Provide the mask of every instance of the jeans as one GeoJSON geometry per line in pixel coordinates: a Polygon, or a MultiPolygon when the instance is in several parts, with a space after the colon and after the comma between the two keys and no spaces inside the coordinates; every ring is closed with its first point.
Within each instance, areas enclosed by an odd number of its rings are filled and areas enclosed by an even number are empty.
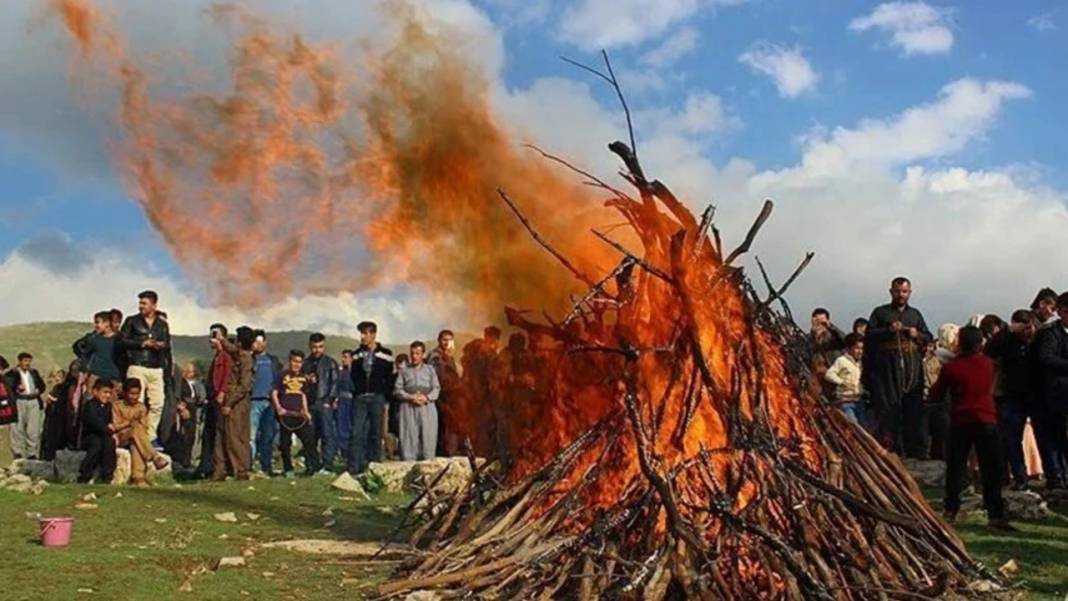
{"type": "Polygon", "coordinates": [[[338,452],[337,442],[338,438],[338,431],[335,409],[325,404],[317,404],[312,411],[314,425],[315,437],[317,444],[321,444],[321,465],[323,469],[329,470],[333,468],[338,452]]]}
{"type": "Polygon", "coordinates": [[[366,394],[355,397],[353,402],[352,423],[352,437],[350,443],[350,451],[351,461],[347,470],[352,474],[361,473],[366,470],[369,463],[373,461],[381,461],[381,444],[382,436],[381,427],[386,401],[385,396],[380,394],[366,394]]]}
{"type": "Polygon", "coordinates": [[[346,465],[351,464],[350,447],[352,435],[352,413],[353,399],[350,397],[340,397],[336,414],[338,446],[340,451],[343,455],[343,460],[346,465]]]}
{"type": "Polygon", "coordinates": [[[1043,457],[1043,468],[1047,483],[1052,482],[1063,484],[1066,476],[1065,454],[1068,449],[1068,422],[1065,414],[1046,410],[1042,417],[1041,438],[1046,441],[1047,450],[1043,457]]]}
{"type": "Polygon", "coordinates": [[[951,425],[949,432],[949,448],[946,477],[946,493],[944,504],[946,512],[956,513],[960,508],[960,494],[963,487],[968,458],[973,446],[978,459],[981,475],[984,503],[990,520],[1004,518],[1004,503],[1001,492],[1003,477],[999,435],[996,426],[992,424],[970,423],[951,425]]]}
{"type": "Polygon", "coordinates": [[[277,420],[271,402],[265,399],[261,400],[252,400],[250,422],[250,427],[252,451],[250,455],[254,463],[256,456],[258,456],[262,472],[270,474],[272,467],[273,442],[276,435],[277,420]]]}
{"type": "Polygon", "coordinates": [[[861,406],[859,402],[844,402],[839,405],[839,410],[847,416],[852,422],[859,424],[861,423],[861,418],[860,418],[862,410],[861,406]]]}
{"type": "Polygon", "coordinates": [[[1017,485],[1026,485],[1028,477],[1023,449],[1023,436],[1028,417],[1026,409],[1017,400],[999,399],[998,407],[998,425],[1006,458],[1008,462],[1013,481],[1017,485]]]}

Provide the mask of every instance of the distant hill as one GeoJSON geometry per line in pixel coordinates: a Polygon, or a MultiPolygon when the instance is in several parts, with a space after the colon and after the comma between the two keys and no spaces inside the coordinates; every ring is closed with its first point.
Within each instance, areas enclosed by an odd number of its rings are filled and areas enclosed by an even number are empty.
{"type": "MultiPolygon", "coordinates": [[[[74,358],[71,348],[73,342],[92,329],[91,324],[82,322],[38,322],[0,327],[0,353],[13,365],[18,352],[27,351],[35,356],[35,365],[44,375],[58,367],[65,368],[74,358]]],[[[209,362],[212,355],[206,336],[176,336],[172,337],[176,362],[181,364],[191,361],[209,362]]],[[[293,349],[307,350],[307,341],[311,331],[286,331],[282,332],[268,332],[269,351],[281,357],[293,349]]],[[[336,358],[343,349],[358,347],[359,341],[351,337],[339,336],[327,336],[327,353],[336,358]]],[[[395,352],[406,352],[406,345],[387,344],[395,352]]],[[[471,337],[461,335],[458,345],[471,337]]],[[[435,343],[427,339],[428,347],[435,343]]]]}

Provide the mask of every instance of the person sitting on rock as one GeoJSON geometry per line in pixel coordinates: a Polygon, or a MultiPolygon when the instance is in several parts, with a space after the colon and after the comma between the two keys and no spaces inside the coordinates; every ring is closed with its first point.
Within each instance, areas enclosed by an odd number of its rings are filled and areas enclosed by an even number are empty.
{"type": "Polygon", "coordinates": [[[166,457],[156,451],[152,445],[148,434],[149,422],[148,410],[140,400],[142,384],[138,378],[127,378],[123,388],[123,402],[112,404],[112,422],[116,446],[121,447],[129,446],[131,458],[131,482],[134,486],[143,487],[148,485],[146,478],[146,469],[149,462],[158,470],[164,469],[169,463],[166,457]]]}
{"type": "Polygon", "coordinates": [[[81,434],[82,445],[86,453],[80,464],[78,482],[87,483],[91,481],[95,472],[99,469],[100,475],[97,483],[111,483],[116,468],[114,427],[112,423],[112,382],[104,377],[94,383],[91,401],[83,405],[81,411],[82,435],[81,434]]]}

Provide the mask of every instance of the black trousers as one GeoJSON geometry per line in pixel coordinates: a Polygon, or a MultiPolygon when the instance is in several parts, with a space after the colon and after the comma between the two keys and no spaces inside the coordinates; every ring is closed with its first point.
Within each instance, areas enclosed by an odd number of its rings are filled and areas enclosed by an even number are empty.
{"type": "Polygon", "coordinates": [[[901,399],[901,421],[903,449],[906,456],[916,459],[926,459],[928,455],[929,439],[929,430],[927,426],[927,417],[924,405],[922,388],[918,387],[913,390],[904,394],[901,399]]]}
{"type": "Polygon", "coordinates": [[[204,477],[208,477],[212,475],[214,471],[214,453],[217,423],[219,409],[217,403],[213,402],[208,402],[199,410],[203,415],[203,425],[201,437],[201,456],[199,459],[199,465],[196,470],[198,474],[204,477]]]}
{"type": "Polygon", "coordinates": [[[1000,519],[1005,517],[1001,488],[1004,479],[1000,437],[996,426],[992,424],[971,423],[951,425],[949,433],[949,452],[947,461],[945,507],[946,512],[956,513],[960,508],[960,496],[964,483],[969,453],[974,447],[979,463],[984,503],[990,519],[1000,519]]]}
{"type": "Polygon", "coordinates": [[[280,441],[279,445],[284,471],[289,472],[293,471],[292,452],[292,438],[295,434],[302,444],[305,462],[305,472],[310,475],[321,469],[319,455],[316,445],[316,434],[313,424],[309,421],[296,430],[289,430],[284,425],[280,425],[280,441]]]}
{"type": "Polygon", "coordinates": [[[176,427],[167,440],[165,447],[167,451],[172,457],[176,465],[186,469],[191,468],[193,459],[192,455],[195,443],[198,409],[194,406],[189,406],[190,419],[183,419],[176,411],[176,427]]]}
{"type": "Polygon", "coordinates": [[[78,481],[82,483],[89,482],[98,468],[100,474],[99,483],[110,484],[113,478],[116,467],[116,457],[114,440],[111,435],[104,435],[88,433],[83,433],[82,440],[86,454],[80,465],[78,481]]]}

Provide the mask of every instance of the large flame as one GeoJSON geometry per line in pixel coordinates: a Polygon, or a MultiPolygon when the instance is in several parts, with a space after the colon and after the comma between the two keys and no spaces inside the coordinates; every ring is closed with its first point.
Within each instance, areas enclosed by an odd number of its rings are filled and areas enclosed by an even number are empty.
{"type": "Polygon", "coordinates": [[[143,64],[126,47],[112,20],[88,0],[48,0],[48,8],[62,20],[76,58],[72,68],[75,84],[112,91],[92,97],[112,99],[121,131],[114,139],[116,159],[128,189],[182,267],[202,282],[214,302],[251,307],[306,293],[328,294],[405,284],[461,301],[463,308],[443,307],[443,311],[465,316],[465,328],[498,320],[506,302],[536,309],[557,309],[562,295],[544,295],[544,282],[558,279],[559,267],[529,242],[494,191],[504,185],[545,235],[591,273],[611,263],[606,248],[590,242],[587,229],[612,218],[590,192],[511,140],[490,106],[487,78],[452,48],[449,30],[431,33],[416,10],[391,1],[381,18],[396,20],[397,38],[383,51],[340,52],[337,44],[314,41],[228,4],[208,10],[209,18],[237,23],[231,49],[225,92],[196,80],[156,82],[152,75],[166,69],[143,64]],[[164,82],[168,90],[195,90],[181,95],[163,93],[164,82]]]}

